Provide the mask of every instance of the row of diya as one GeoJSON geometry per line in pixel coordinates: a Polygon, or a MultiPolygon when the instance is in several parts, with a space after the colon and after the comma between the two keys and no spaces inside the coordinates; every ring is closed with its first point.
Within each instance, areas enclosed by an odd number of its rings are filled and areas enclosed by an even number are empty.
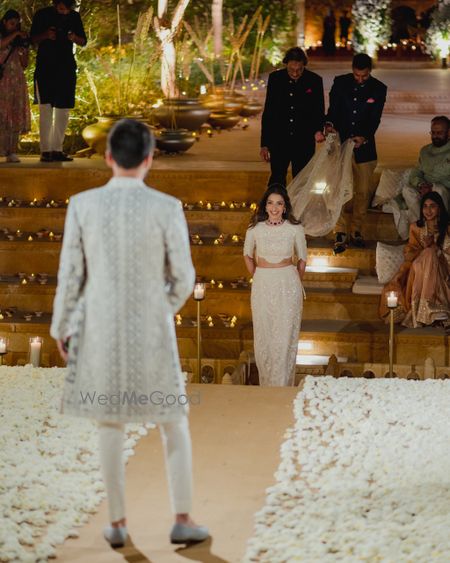
{"type": "Polygon", "coordinates": [[[21,208],[27,207],[46,208],[66,208],[69,202],[69,199],[63,200],[55,200],[39,199],[35,198],[30,201],[13,198],[8,197],[0,196],[0,207],[21,208]]]}
{"type": "Polygon", "coordinates": [[[49,313],[45,314],[44,312],[40,311],[20,311],[15,307],[10,307],[0,311],[0,321],[4,320],[9,321],[12,319],[18,319],[22,318],[26,320],[24,321],[30,322],[34,319],[42,319],[44,315],[49,317],[49,313]]]}
{"type": "Polygon", "coordinates": [[[188,211],[198,210],[205,211],[203,210],[214,211],[243,210],[248,210],[255,211],[257,207],[257,202],[250,202],[242,201],[244,202],[233,201],[228,203],[224,201],[220,202],[215,201],[215,202],[204,201],[200,200],[199,202],[187,202],[183,204],[183,208],[188,211]]]}
{"type": "MultiPolygon", "coordinates": [[[[204,325],[210,328],[216,327],[215,322],[221,324],[226,328],[235,328],[238,320],[235,315],[232,316],[224,313],[220,313],[215,318],[210,315],[202,315],[200,318],[201,325],[204,325]]],[[[197,320],[189,318],[185,318],[180,314],[175,315],[175,322],[176,326],[195,327],[197,326],[197,320]]]]}
{"type": "MultiPolygon", "coordinates": [[[[14,275],[0,275],[0,283],[24,285],[36,283],[41,285],[45,285],[56,282],[56,277],[45,273],[40,273],[36,274],[34,273],[28,274],[23,272],[19,272],[14,275]]],[[[244,277],[240,277],[230,281],[225,281],[212,279],[206,282],[204,282],[204,278],[199,278],[199,280],[205,283],[207,288],[212,289],[248,289],[253,281],[252,277],[248,280],[244,277]]]]}
{"type": "MultiPolygon", "coordinates": [[[[214,202],[200,200],[199,202],[186,202],[183,204],[183,208],[188,211],[197,210],[212,210],[217,211],[240,210],[246,210],[248,209],[252,211],[256,210],[257,206],[256,202],[239,201],[223,202],[213,201],[214,202]]],[[[8,197],[0,196],[0,207],[21,208],[33,207],[40,208],[66,208],[69,202],[69,199],[63,200],[55,200],[39,199],[35,198],[31,201],[8,197]]]]}
{"type": "Polygon", "coordinates": [[[46,273],[42,273],[34,274],[36,273],[27,274],[23,272],[19,272],[14,275],[0,275],[0,282],[11,284],[14,283],[21,285],[26,285],[29,283],[37,283],[41,285],[47,285],[51,281],[56,281],[56,277],[50,276],[46,273]]]}
{"type": "Polygon", "coordinates": [[[190,237],[192,244],[197,246],[200,245],[225,245],[229,244],[234,245],[242,243],[244,239],[243,237],[237,234],[229,235],[220,234],[218,237],[203,235],[203,239],[199,234],[191,234],[190,237]]]}
{"type": "Polygon", "coordinates": [[[41,229],[36,232],[24,232],[19,229],[12,231],[7,228],[2,228],[0,231],[4,238],[10,241],[21,240],[26,240],[30,242],[37,240],[43,242],[61,242],[64,233],[53,232],[46,229],[41,229]]]}
{"type": "Polygon", "coordinates": [[[244,277],[240,277],[234,280],[228,281],[224,281],[212,279],[209,281],[205,282],[204,278],[198,277],[196,282],[201,282],[205,283],[206,287],[210,289],[248,289],[253,282],[253,277],[248,280],[244,277]]]}

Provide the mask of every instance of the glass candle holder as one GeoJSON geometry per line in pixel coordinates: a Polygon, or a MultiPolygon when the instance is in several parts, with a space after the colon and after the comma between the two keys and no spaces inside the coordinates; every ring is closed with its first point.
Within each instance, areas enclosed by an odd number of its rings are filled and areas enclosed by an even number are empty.
{"type": "Polygon", "coordinates": [[[387,293],[386,301],[387,303],[387,307],[393,309],[397,307],[398,305],[398,295],[396,291],[391,291],[387,293]]]}
{"type": "Polygon", "coordinates": [[[196,301],[200,301],[204,299],[205,297],[206,288],[206,284],[205,283],[197,282],[194,287],[194,298],[196,301]]]}
{"type": "Polygon", "coordinates": [[[39,367],[40,365],[41,354],[43,342],[43,338],[38,336],[34,337],[31,337],[29,341],[29,363],[34,367],[39,367]]]}

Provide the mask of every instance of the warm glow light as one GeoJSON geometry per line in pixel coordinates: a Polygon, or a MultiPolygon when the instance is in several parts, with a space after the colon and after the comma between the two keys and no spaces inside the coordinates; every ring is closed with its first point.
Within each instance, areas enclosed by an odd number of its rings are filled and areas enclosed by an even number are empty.
{"type": "Polygon", "coordinates": [[[207,91],[206,85],[201,85],[200,88],[200,93],[201,95],[205,95],[207,91]]]}
{"type": "Polygon", "coordinates": [[[322,182],[316,182],[313,191],[312,189],[312,193],[319,194],[324,194],[327,188],[327,183],[324,181],[320,181],[322,182]]]}
{"type": "Polygon", "coordinates": [[[311,260],[311,266],[318,267],[327,267],[328,265],[328,258],[326,257],[313,256],[311,260]]]}
{"type": "Polygon", "coordinates": [[[449,51],[450,47],[450,39],[446,39],[442,36],[436,41],[437,47],[439,50],[440,56],[445,57],[446,57],[449,51]]]}
{"type": "Polygon", "coordinates": [[[313,350],[313,342],[309,341],[300,341],[298,344],[298,351],[309,351],[313,350]]]}
{"type": "MultiPolygon", "coordinates": [[[[329,359],[329,355],[312,355],[303,354],[301,355],[297,355],[296,360],[296,365],[321,365],[325,366],[328,365],[329,359]]],[[[337,357],[338,363],[343,363],[347,362],[348,358],[346,357],[337,357]]]]}

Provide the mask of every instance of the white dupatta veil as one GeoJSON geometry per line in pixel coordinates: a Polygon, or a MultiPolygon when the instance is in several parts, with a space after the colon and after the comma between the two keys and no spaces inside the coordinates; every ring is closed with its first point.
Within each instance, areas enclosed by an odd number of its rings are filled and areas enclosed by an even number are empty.
{"type": "Polygon", "coordinates": [[[297,219],[300,219],[306,234],[316,237],[328,234],[334,227],[345,203],[353,198],[353,185],[352,160],[354,144],[350,138],[341,145],[337,134],[328,134],[324,144],[307,164],[286,188],[292,204],[293,213],[297,219]]]}

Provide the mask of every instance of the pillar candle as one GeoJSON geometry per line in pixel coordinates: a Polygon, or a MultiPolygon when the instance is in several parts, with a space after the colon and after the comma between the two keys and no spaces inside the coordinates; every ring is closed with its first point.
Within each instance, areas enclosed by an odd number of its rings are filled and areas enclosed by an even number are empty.
{"type": "Polygon", "coordinates": [[[40,363],[40,359],[42,343],[42,339],[39,337],[34,337],[30,339],[30,362],[33,366],[34,367],[39,367],[40,363]]]}

